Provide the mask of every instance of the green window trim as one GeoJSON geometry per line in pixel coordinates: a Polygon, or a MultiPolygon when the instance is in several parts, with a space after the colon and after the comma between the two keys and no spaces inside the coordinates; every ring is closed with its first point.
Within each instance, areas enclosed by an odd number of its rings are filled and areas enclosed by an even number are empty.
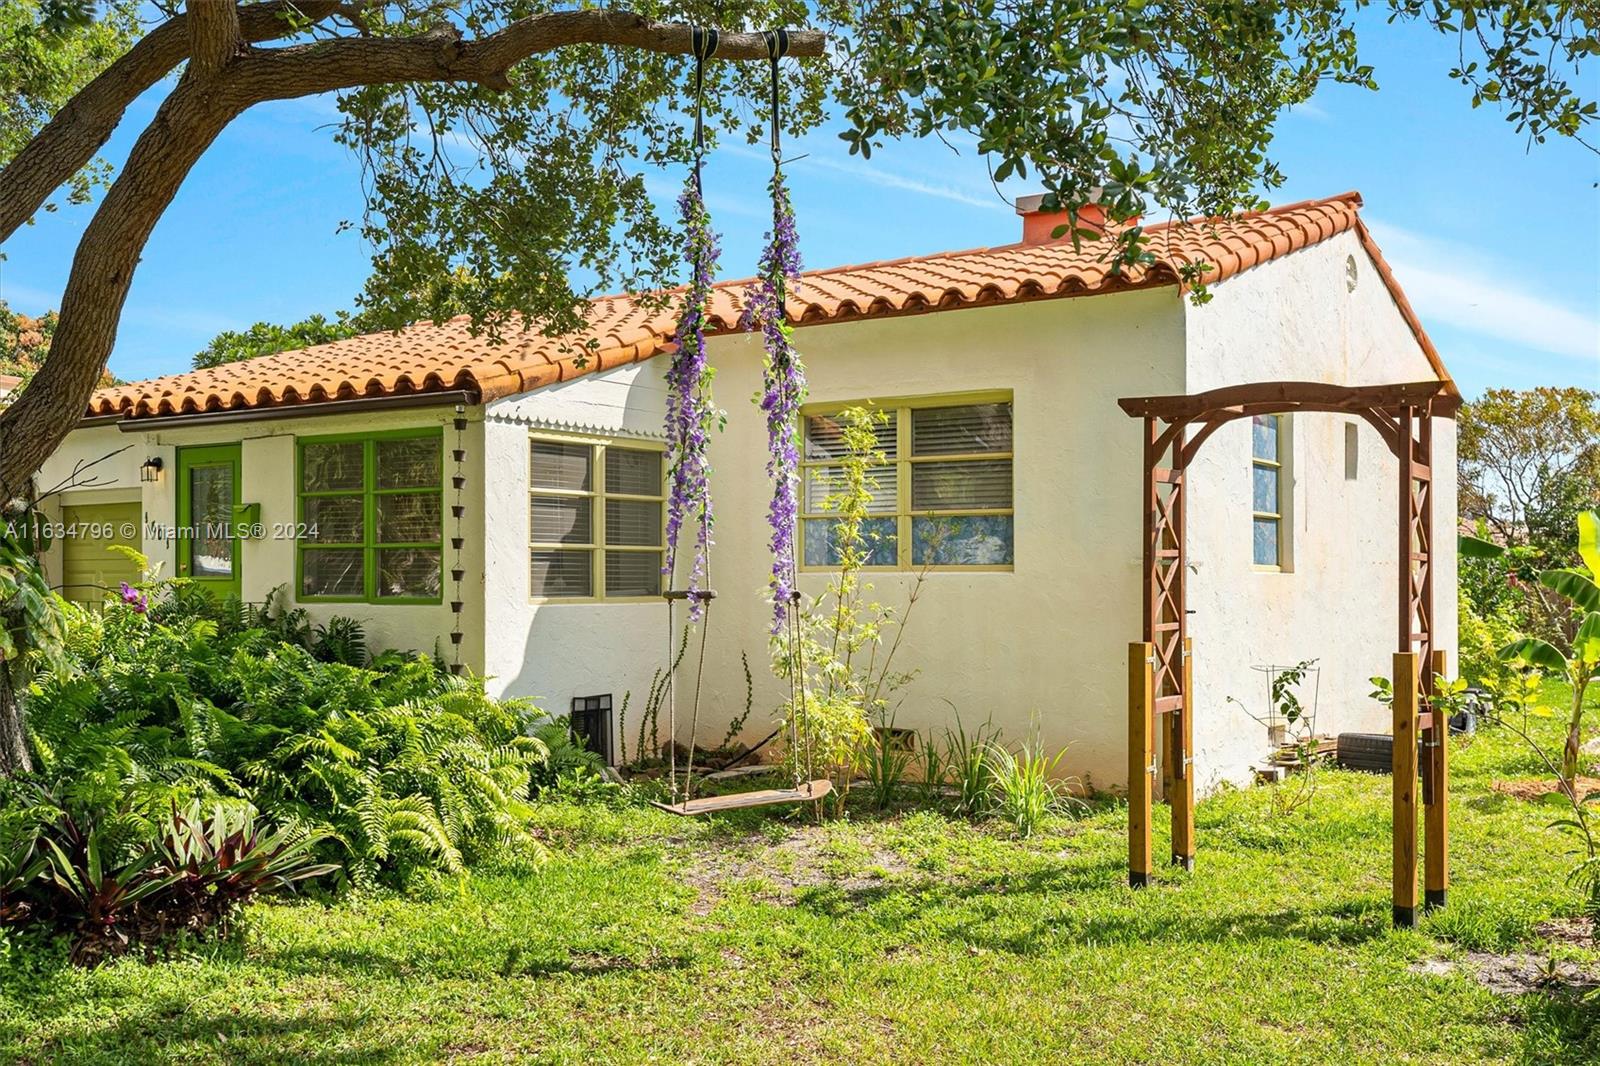
{"type": "Polygon", "coordinates": [[[321,603],[360,603],[390,605],[437,605],[443,602],[445,496],[443,433],[440,427],[298,437],[296,443],[296,512],[300,535],[296,541],[296,602],[321,603]],[[398,440],[431,440],[438,443],[438,484],[430,486],[387,488],[377,487],[377,455],[379,443],[398,440]],[[434,495],[438,503],[439,524],[436,539],[411,541],[379,540],[379,501],[386,497],[434,495]],[[438,592],[433,595],[382,595],[379,591],[379,562],[383,551],[435,551],[438,561],[436,585],[438,592]],[[305,456],[308,445],[362,444],[362,486],[308,491],[305,487],[305,456]],[[361,551],[363,591],[358,595],[307,594],[305,588],[307,554],[327,550],[361,551]],[[323,498],[347,498],[360,496],[362,533],[361,540],[339,541],[308,540],[305,534],[311,522],[307,515],[307,501],[323,498]]]}

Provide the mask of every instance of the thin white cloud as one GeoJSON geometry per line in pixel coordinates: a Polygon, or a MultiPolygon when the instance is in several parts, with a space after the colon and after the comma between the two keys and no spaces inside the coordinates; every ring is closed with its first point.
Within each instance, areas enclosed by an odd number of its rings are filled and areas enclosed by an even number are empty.
{"type": "MultiPolygon", "coordinates": [[[[873,160],[841,161],[818,152],[793,158],[786,166],[822,170],[843,175],[875,185],[983,209],[1012,214],[1012,207],[997,194],[976,188],[963,188],[892,168],[873,160]]],[[[766,153],[745,145],[727,145],[718,149],[729,154],[749,158],[768,158],[766,153]]],[[[802,141],[798,148],[804,148],[808,142],[802,141]]]]}
{"type": "Polygon", "coordinates": [[[996,194],[984,195],[900,173],[869,161],[852,164],[844,163],[827,157],[814,155],[800,160],[796,165],[817,168],[847,175],[877,185],[988,210],[1012,213],[1012,208],[996,194]]]}
{"type": "Polygon", "coordinates": [[[1321,122],[1332,121],[1332,116],[1328,111],[1313,100],[1309,99],[1289,108],[1287,113],[1292,116],[1304,117],[1321,122]]]}
{"type": "Polygon", "coordinates": [[[1504,271],[1495,271],[1489,257],[1479,250],[1463,247],[1370,219],[1371,229],[1407,295],[1425,321],[1436,321],[1478,335],[1600,366],[1600,307],[1570,307],[1545,295],[1507,281],[1504,271]]]}

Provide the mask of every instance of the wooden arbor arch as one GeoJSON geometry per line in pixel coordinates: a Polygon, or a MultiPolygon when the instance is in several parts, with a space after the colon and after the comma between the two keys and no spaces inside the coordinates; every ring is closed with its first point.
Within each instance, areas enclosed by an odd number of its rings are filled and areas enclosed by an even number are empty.
{"type": "Polygon", "coordinates": [[[1462,402],[1449,381],[1354,387],[1308,382],[1267,382],[1228,387],[1192,395],[1125,398],[1117,402],[1129,416],[1144,419],[1143,484],[1143,639],[1130,645],[1129,881],[1135,888],[1148,884],[1151,870],[1151,812],[1157,724],[1163,725],[1163,779],[1172,809],[1172,862],[1192,870],[1195,852],[1192,758],[1193,714],[1192,648],[1186,614],[1185,475],[1201,445],[1223,424],[1258,415],[1326,411],[1360,417],[1377,430],[1399,462],[1397,494],[1398,565],[1396,651],[1394,658],[1394,921],[1412,926],[1416,919],[1416,794],[1419,729],[1426,757],[1421,762],[1422,796],[1426,811],[1426,905],[1443,906],[1448,885],[1447,722],[1425,710],[1435,673],[1444,674],[1445,662],[1434,641],[1432,418],[1453,418],[1462,402]]]}

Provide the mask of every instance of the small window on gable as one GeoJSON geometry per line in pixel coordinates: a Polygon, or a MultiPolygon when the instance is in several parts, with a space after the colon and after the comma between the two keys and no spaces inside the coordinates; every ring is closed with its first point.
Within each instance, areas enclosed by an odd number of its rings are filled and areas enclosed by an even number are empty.
{"type": "Polygon", "coordinates": [[[1284,464],[1287,458],[1284,448],[1283,415],[1257,415],[1252,418],[1252,551],[1254,564],[1259,567],[1282,568],[1284,553],[1283,516],[1284,464]]]}
{"type": "Polygon", "coordinates": [[[1344,430],[1344,475],[1346,480],[1357,480],[1359,473],[1359,428],[1356,423],[1345,423],[1344,430]]]}

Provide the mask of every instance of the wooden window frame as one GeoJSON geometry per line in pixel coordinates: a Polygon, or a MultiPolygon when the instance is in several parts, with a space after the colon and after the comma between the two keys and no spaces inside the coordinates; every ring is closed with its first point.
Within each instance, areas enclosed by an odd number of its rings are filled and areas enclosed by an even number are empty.
{"type": "Polygon", "coordinates": [[[1286,429],[1287,415],[1281,413],[1259,416],[1273,419],[1275,439],[1274,460],[1256,455],[1254,428],[1254,419],[1250,419],[1251,478],[1249,488],[1252,505],[1250,547],[1253,569],[1263,572],[1276,573],[1289,571],[1287,556],[1288,546],[1285,528],[1288,511],[1285,506],[1286,472],[1288,465],[1288,457],[1285,450],[1292,440],[1286,429]],[[1254,481],[1256,469],[1270,469],[1274,472],[1278,510],[1274,512],[1257,511],[1254,506],[1254,481]],[[1260,563],[1255,558],[1254,526],[1257,521],[1272,521],[1276,536],[1276,563],[1260,563]]]}
{"type": "Polygon", "coordinates": [[[323,543],[296,538],[295,601],[303,603],[360,603],[374,605],[438,605],[443,603],[446,516],[443,427],[432,426],[369,432],[296,437],[296,521],[306,523],[306,500],[310,498],[361,496],[363,535],[361,543],[323,543]],[[377,489],[376,451],[379,442],[404,439],[434,439],[439,445],[439,483],[437,488],[377,489]],[[425,495],[432,490],[439,499],[439,539],[435,542],[390,542],[378,540],[377,507],[378,497],[390,495],[425,495]],[[435,550],[439,553],[440,569],[439,595],[433,596],[381,596],[377,594],[379,552],[393,549],[435,550]],[[363,593],[355,596],[308,595],[304,591],[305,552],[321,549],[361,549],[363,561],[363,593]],[[306,491],[304,479],[304,456],[306,445],[362,443],[363,482],[359,492],[347,489],[306,491]]]}
{"type": "Polygon", "coordinates": [[[641,596],[607,596],[605,590],[605,560],[607,552],[655,553],[660,565],[665,562],[666,490],[667,475],[664,444],[658,441],[534,431],[528,437],[529,602],[537,605],[616,604],[661,602],[661,594],[641,596]],[[590,499],[590,540],[585,543],[534,542],[531,517],[532,500],[536,495],[590,499]],[[539,488],[533,482],[533,443],[538,441],[589,447],[591,456],[591,487],[588,491],[539,488]],[[531,567],[532,551],[557,551],[588,552],[590,559],[591,596],[541,596],[533,593],[531,567]],[[613,499],[660,503],[662,522],[657,546],[611,545],[605,540],[605,518],[608,502],[613,499]],[[662,457],[661,491],[659,495],[645,495],[611,492],[606,482],[606,455],[609,448],[656,453],[662,457]]]}
{"type": "Polygon", "coordinates": [[[1010,452],[958,453],[912,456],[912,411],[1003,403],[1012,405],[1015,419],[1014,394],[1009,390],[991,391],[808,404],[801,408],[799,430],[801,450],[797,552],[802,573],[824,573],[836,570],[838,565],[809,565],[804,562],[806,521],[834,517],[832,512],[807,511],[807,485],[812,470],[840,466],[836,459],[805,459],[807,418],[837,413],[852,407],[868,407],[892,413],[895,420],[896,457],[885,464],[897,467],[896,511],[869,514],[870,518],[895,518],[897,562],[893,565],[866,565],[863,570],[879,572],[903,572],[1006,573],[1015,571],[1017,549],[1015,532],[1016,443],[1014,434],[1010,452]],[[1012,506],[1007,508],[912,510],[912,472],[917,463],[982,460],[1011,462],[1012,474],[1012,506]],[[926,517],[983,517],[1002,516],[1013,517],[1012,562],[1005,564],[914,564],[913,520],[926,517]]]}

